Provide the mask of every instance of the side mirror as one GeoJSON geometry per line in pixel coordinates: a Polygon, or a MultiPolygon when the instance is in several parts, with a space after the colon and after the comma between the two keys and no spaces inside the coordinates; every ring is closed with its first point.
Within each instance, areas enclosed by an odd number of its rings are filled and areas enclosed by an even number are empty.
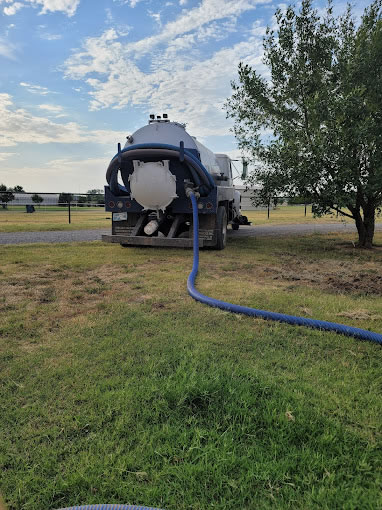
{"type": "Polygon", "coordinates": [[[248,161],[243,158],[242,157],[242,162],[243,168],[241,176],[241,179],[244,180],[247,178],[248,174],[248,161]]]}

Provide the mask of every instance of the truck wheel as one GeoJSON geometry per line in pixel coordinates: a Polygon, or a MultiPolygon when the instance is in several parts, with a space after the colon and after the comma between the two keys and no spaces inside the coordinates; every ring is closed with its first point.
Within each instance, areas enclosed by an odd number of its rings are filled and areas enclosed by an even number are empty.
{"type": "Polygon", "coordinates": [[[227,217],[226,208],[223,206],[219,206],[217,212],[216,220],[217,240],[215,247],[215,249],[220,250],[224,249],[226,245],[227,235],[227,217]]]}

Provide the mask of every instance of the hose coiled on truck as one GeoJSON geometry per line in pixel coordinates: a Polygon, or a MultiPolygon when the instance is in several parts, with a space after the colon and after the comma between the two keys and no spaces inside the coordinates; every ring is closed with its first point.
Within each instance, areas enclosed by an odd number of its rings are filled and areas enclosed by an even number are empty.
{"type": "Polygon", "coordinates": [[[193,212],[193,267],[187,281],[187,289],[192,298],[209,306],[219,308],[227,311],[270,320],[322,330],[330,331],[363,340],[367,340],[382,345],[382,334],[340,324],[326,321],[311,319],[289,315],[247,307],[229,303],[206,296],[200,293],[195,287],[195,281],[198,273],[199,261],[199,229],[197,201],[194,193],[189,189],[188,194],[191,199],[193,212]]]}
{"type": "Polygon", "coordinates": [[[118,195],[127,193],[126,188],[118,184],[117,174],[121,164],[122,160],[130,160],[147,157],[176,158],[181,158],[186,164],[190,172],[195,185],[198,186],[202,185],[207,195],[216,185],[211,175],[197,157],[185,148],[167,144],[157,143],[147,143],[145,144],[137,144],[123,149],[113,157],[108,167],[106,174],[106,179],[113,194],[118,195]]]}

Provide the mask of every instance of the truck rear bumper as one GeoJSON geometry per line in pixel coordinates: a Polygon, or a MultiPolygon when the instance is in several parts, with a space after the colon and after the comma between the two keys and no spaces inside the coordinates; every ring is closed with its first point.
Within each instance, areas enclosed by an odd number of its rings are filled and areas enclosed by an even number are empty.
{"type": "MultiPolygon", "coordinates": [[[[193,248],[193,239],[187,238],[177,238],[157,237],[135,236],[113,235],[102,235],[102,241],[112,243],[118,243],[122,245],[141,246],[168,247],[193,248]]],[[[204,240],[199,238],[199,243],[200,247],[204,247],[204,240]]]]}

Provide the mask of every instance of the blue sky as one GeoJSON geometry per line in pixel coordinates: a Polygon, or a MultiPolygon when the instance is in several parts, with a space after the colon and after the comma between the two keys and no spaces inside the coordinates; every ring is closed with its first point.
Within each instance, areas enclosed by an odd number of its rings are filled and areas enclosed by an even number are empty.
{"type": "MultiPolygon", "coordinates": [[[[215,151],[238,155],[234,138],[230,133],[231,123],[225,117],[223,103],[231,93],[230,81],[235,78],[239,61],[247,62],[262,73],[266,71],[262,64],[262,39],[267,25],[272,25],[275,9],[286,5],[264,0],[0,0],[0,182],[10,186],[20,184],[29,192],[65,191],[82,192],[92,188],[102,188],[105,182],[105,169],[116,150],[117,142],[124,144],[126,136],[146,123],[149,113],[168,113],[171,120],[185,122],[189,132],[215,151]]],[[[361,0],[355,4],[355,14],[359,15],[370,2],[361,0]]],[[[336,12],[344,12],[346,2],[334,2],[336,12]]],[[[321,9],[326,3],[318,1],[315,5],[321,9]]]]}

